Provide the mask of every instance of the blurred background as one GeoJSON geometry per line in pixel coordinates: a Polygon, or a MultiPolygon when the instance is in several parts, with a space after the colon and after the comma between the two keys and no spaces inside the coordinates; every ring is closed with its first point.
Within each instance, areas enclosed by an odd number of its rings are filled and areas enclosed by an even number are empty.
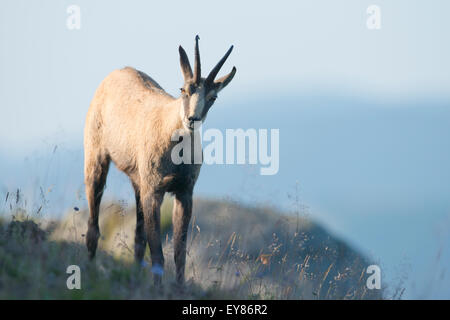
{"type": "MultiPolygon", "coordinates": [[[[228,2],[114,1],[8,1],[2,1],[0,16],[0,190],[4,194],[18,190],[25,196],[29,210],[35,211],[44,203],[46,212],[57,218],[75,206],[86,208],[83,185],[83,151],[82,146],[84,119],[95,90],[103,78],[114,69],[132,66],[149,74],[169,93],[176,96],[182,81],[177,48],[181,43],[193,60],[194,36],[199,33],[203,71],[210,70],[232,43],[236,47],[221,72],[227,74],[234,64],[238,71],[233,81],[220,95],[205,124],[204,128],[280,129],[280,170],[276,176],[259,176],[259,166],[215,165],[203,166],[195,195],[216,198],[231,198],[250,205],[267,205],[291,212],[300,202],[303,213],[376,261],[381,266],[384,282],[404,282],[406,298],[450,298],[450,275],[446,272],[450,262],[450,57],[448,1],[373,1],[347,0],[228,2]],[[366,9],[374,3],[381,9],[381,30],[368,30],[366,9]],[[81,29],[68,29],[69,5],[80,6],[81,29]]],[[[106,197],[133,201],[132,190],[125,176],[113,169],[108,179],[106,197]]]]}

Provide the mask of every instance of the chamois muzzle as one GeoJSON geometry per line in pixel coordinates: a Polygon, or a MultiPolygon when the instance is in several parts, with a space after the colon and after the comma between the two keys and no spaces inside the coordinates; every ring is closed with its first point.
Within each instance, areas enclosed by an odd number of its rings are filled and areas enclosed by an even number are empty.
{"type": "Polygon", "coordinates": [[[189,129],[194,130],[195,128],[195,123],[199,121],[201,121],[201,119],[196,117],[190,117],[188,118],[189,122],[189,125],[188,123],[189,129]]]}

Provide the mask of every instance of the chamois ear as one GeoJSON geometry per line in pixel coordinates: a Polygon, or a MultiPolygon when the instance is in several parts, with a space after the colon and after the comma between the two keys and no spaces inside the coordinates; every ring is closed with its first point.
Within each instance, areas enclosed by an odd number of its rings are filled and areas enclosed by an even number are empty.
{"type": "Polygon", "coordinates": [[[214,81],[215,86],[217,91],[219,91],[221,90],[229,84],[233,78],[236,72],[236,67],[233,67],[231,72],[228,74],[214,81]]]}
{"type": "Polygon", "coordinates": [[[185,51],[180,44],[179,48],[180,60],[180,64],[184,79],[185,83],[192,79],[193,75],[189,60],[187,55],[185,51]]]}

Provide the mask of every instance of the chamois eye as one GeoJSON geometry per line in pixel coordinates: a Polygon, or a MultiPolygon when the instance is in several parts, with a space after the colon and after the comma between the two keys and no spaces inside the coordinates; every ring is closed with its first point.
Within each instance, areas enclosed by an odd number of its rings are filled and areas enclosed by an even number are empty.
{"type": "Polygon", "coordinates": [[[187,97],[188,95],[188,94],[184,88],[180,88],[181,94],[183,96],[187,97]]]}
{"type": "Polygon", "coordinates": [[[196,89],[194,85],[192,83],[189,87],[189,94],[191,95],[195,93],[196,89]]]}
{"type": "Polygon", "coordinates": [[[214,96],[209,99],[211,102],[214,102],[217,98],[218,97],[214,96]]]}

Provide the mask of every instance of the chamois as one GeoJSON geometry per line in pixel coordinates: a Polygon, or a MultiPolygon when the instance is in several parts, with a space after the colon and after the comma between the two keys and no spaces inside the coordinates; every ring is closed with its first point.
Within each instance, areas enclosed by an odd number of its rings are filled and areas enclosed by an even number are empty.
{"type": "MultiPolygon", "coordinates": [[[[184,283],[187,232],[192,212],[192,203],[193,189],[200,171],[201,164],[193,163],[174,164],[171,158],[171,150],[178,142],[171,139],[173,133],[178,130],[191,137],[191,141],[199,135],[194,133],[196,123],[204,121],[219,92],[230,83],[236,72],[235,66],[227,76],[214,80],[233,49],[232,45],[206,78],[201,78],[200,52],[198,44],[199,36],[195,37],[195,59],[193,73],[185,50],[179,45],[180,63],[184,81],[180,97],[175,98],[165,92],[159,84],[146,74],[133,68],[127,67],[112,72],[104,79],[96,91],[87,114],[84,133],[84,146],[85,158],[84,169],[86,193],[90,215],[86,237],[86,243],[90,259],[94,258],[100,234],[98,222],[100,204],[109,167],[111,161],[129,177],[135,192],[136,209],[135,259],[138,264],[142,263],[147,241],[150,249],[153,270],[164,270],[164,260],[160,235],[160,208],[165,192],[174,194],[173,219],[173,233],[174,259],[176,267],[176,280],[179,285],[184,283]]],[[[154,272],[154,283],[160,286],[162,272],[154,272]]]]}

